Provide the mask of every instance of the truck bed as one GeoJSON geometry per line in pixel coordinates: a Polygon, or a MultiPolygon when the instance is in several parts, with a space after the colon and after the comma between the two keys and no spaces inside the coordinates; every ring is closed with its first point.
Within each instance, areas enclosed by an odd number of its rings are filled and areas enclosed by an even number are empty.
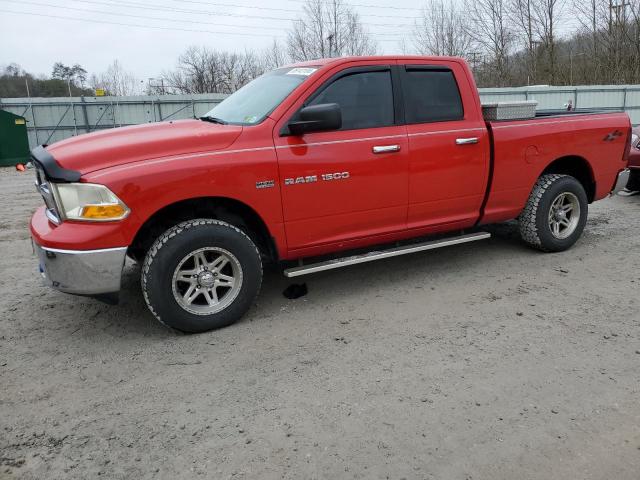
{"type": "Polygon", "coordinates": [[[490,183],[480,223],[491,223],[503,221],[517,217],[523,208],[531,191],[531,187],[549,164],[559,159],[569,162],[586,162],[592,174],[591,181],[596,184],[588,194],[590,202],[603,198],[611,191],[618,173],[626,167],[624,160],[629,124],[628,116],[621,112],[575,111],[539,111],[535,118],[523,120],[486,121],[491,140],[491,164],[490,183]]]}

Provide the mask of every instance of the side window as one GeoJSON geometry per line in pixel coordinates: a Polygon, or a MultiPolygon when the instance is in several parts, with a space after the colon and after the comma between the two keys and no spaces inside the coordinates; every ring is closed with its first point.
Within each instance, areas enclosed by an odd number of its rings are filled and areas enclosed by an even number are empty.
{"type": "Polygon", "coordinates": [[[410,69],[409,66],[404,74],[403,85],[403,91],[405,106],[406,123],[423,123],[443,121],[462,120],[464,115],[463,107],[458,87],[452,71],[446,70],[410,69]]]}
{"type": "Polygon", "coordinates": [[[374,71],[349,74],[334,81],[318,94],[308,105],[313,105],[329,103],[336,103],[340,105],[342,114],[342,130],[347,130],[380,127],[394,125],[394,105],[391,75],[390,71],[374,71]]]}

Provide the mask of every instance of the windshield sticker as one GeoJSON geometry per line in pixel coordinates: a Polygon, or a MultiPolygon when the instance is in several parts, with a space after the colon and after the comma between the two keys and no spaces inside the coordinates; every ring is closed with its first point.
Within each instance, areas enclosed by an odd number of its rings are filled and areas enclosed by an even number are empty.
{"type": "Polygon", "coordinates": [[[259,118],[255,115],[251,115],[253,116],[247,116],[244,118],[244,122],[247,123],[255,123],[258,119],[259,118]]]}
{"type": "Polygon", "coordinates": [[[315,72],[318,68],[308,67],[296,67],[298,68],[294,68],[287,72],[287,75],[295,75],[308,76],[315,72]]]}

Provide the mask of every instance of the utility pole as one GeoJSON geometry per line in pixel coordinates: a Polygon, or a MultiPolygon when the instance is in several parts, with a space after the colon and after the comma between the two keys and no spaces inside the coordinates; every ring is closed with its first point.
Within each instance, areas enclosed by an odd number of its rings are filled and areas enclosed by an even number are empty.
{"type": "Polygon", "coordinates": [[[75,110],[75,106],[72,100],[71,81],[71,77],[68,77],[68,87],[70,102],[70,107],[72,110],[74,125],[74,135],[77,136],[77,123],[75,110]]]}
{"type": "Polygon", "coordinates": [[[626,9],[631,3],[627,0],[621,0],[619,1],[609,0],[609,35],[613,37],[615,50],[613,53],[614,68],[612,73],[615,79],[619,80],[619,76],[621,73],[620,69],[622,62],[622,45],[626,30],[626,9]]]}
{"type": "MultiPolygon", "coordinates": [[[[535,42],[533,39],[532,14],[531,9],[531,0],[527,0],[527,36],[529,43],[528,55],[530,64],[529,67],[533,72],[533,77],[535,82],[536,74],[536,70],[537,60],[535,57],[534,48],[535,50],[535,42]]],[[[531,71],[527,76],[527,86],[530,82],[531,71]]]]}
{"type": "Polygon", "coordinates": [[[615,11],[616,21],[618,25],[621,23],[621,19],[626,23],[626,7],[630,6],[630,2],[625,0],[621,0],[621,2],[614,4],[614,0],[610,0],[610,19],[612,16],[611,12],[615,11]]]}
{"type": "Polygon", "coordinates": [[[569,84],[573,86],[573,65],[574,57],[577,57],[587,55],[583,52],[581,52],[574,55],[573,50],[570,50],[570,79],[569,84]]]}
{"type": "Polygon", "coordinates": [[[538,83],[538,74],[537,70],[538,62],[538,50],[542,43],[542,41],[538,40],[531,40],[532,50],[532,62],[533,78],[534,82],[538,83]]]}
{"type": "Polygon", "coordinates": [[[149,90],[151,93],[152,89],[155,89],[157,95],[165,95],[165,89],[164,78],[160,78],[159,81],[160,81],[160,85],[156,84],[155,85],[151,82],[159,80],[155,78],[149,78],[148,81],[149,90]]]}

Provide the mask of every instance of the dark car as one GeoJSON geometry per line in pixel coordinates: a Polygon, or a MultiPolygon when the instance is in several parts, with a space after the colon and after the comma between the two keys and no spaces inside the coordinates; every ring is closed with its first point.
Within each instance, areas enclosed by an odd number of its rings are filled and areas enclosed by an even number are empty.
{"type": "Polygon", "coordinates": [[[633,128],[630,144],[629,162],[628,166],[630,170],[630,176],[626,188],[620,192],[620,195],[627,196],[636,195],[640,193],[640,126],[633,128]]]}
{"type": "Polygon", "coordinates": [[[640,127],[635,127],[632,131],[630,146],[629,162],[628,166],[630,170],[630,176],[626,188],[620,192],[620,195],[627,196],[636,195],[640,193],[640,127]]]}

